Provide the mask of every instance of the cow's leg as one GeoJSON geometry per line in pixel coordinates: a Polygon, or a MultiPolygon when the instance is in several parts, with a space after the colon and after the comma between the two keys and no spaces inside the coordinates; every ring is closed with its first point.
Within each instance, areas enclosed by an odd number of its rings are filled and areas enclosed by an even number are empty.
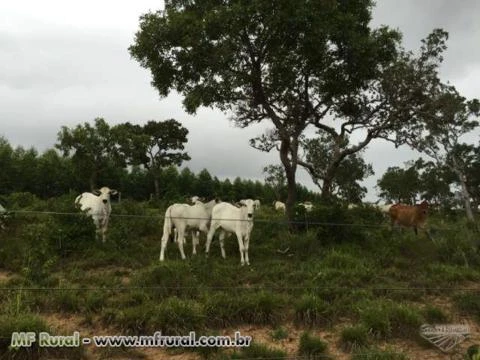
{"type": "Polygon", "coordinates": [[[102,229],[102,242],[105,243],[106,241],[106,234],[108,229],[108,225],[109,219],[110,218],[106,217],[103,222],[102,229]]]}
{"type": "Polygon", "coordinates": [[[182,260],[185,260],[186,258],[184,251],[185,233],[185,229],[183,228],[179,228],[178,231],[177,245],[178,245],[182,260]]]}
{"type": "Polygon", "coordinates": [[[209,252],[212,239],[214,235],[216,228],[215,224],[212,224],[208,232],[207,236],[206,245],[206,250],[205,250],[207,257],[209,252]]]}
{"type": "Polygon", "coordinates": [[[199,232],[197,231],[192,231],[192,254],[195,255],[196,255],[196,248],[199,243],[199,232]]]}
{"type": "Polygon", "coordinates": [[[245,265],[244,252],[244,246],[243,239],[242,235],[240,231],[237,231],[236,234],[239,246],[240,258],[241,264],[242,266],[245,265]]]}
{"type": "Polygon", "coordinates": [[[413,229],[416,236],[418,236],[418,230],[416,226],[414,226],[413,229]]]}
{"type": "Polygon", "coordinates": [[[219,240],[221,252],[222,258],[225,259],[226,257],[226,255],[224,245],[224,240],[226,236],[226,233],[223,231],[222,230],[219,236],[219,240]]]}
{"type": "Polygon", "coordinates": [[[245,261],[247,265],[250,265],[249,261],[249,257],[248,252],[249,246],[250,234],[247,234],[244,239],[244,253],[245,261]]]}
{"type": "Polygon", "coordinates": [[[164,254],[169,238],[169,236],[164,234],[162,237],[161,242],[161,248],[159,260],[162,261],[164,261],[164,254]]]}

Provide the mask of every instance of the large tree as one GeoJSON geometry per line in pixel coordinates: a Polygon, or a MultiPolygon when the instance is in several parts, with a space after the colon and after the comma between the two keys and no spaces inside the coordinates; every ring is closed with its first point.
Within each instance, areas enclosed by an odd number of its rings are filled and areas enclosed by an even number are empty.
{"type": "Polygon", "coordinates": [[[380,197],[384,198],[389,202],[405,203],[410,204],[415,204],[422,190],[419,171],[415,163],[410,162],[406,164],[406,168],[404,169],[397,167],[389,167],[387,170],[377,182],[377,186],[380,190],[380,197]]]}
{"type": "Polygon", "coordinates": [[[115,126],[112,131],[120,151],[131,165],[143,165],[154,179],[155,194],[158,199],[160,195],[160,179],[163,169],[173,165],[180,166],[186,160],[190,160],[189,155],[183,151],[187,140],[188,129],[184,128],[180,123],[175,120],[172,119],[158,122],[154,121],[149,121],[143,126],[126,123],[115,126]]]}
{"type": "Polygon", "coordinates": [[[471,197],[467,183],[468,155],[471,149],[463,141],[465,135],[479,126],[477,119],[480,113],[480,103],[478,99],[468,100],[460,95],[453,86],[442,84],[431,105],[433,110],[420,114],[423,121],[409,128],[404,134],[408,139],[409,145],[431,158],[439,166],[446,166],[455,174],[460,187],[466,213],[468,219],[473,221],[474,217],[471,205],[471,197]]]}
{"type": "Polygon", "coordinates": [[[305,167],[310,174],[314,182],[322,191],[322,198],[327,201],[330,196],[335,195],[340,197],[350,203],[356,203],[360,202],[367,192],[366,188],[360,185],[359,182],[374,174],[371,164],[367,164],[362,157],[361,150],[354,152],[349,155],[344,157],[337,163],[335,162],[338,152],[344,151],[349,146],[347,137],[343,142],[338,142],[327,133],[320,133],[318,137],[306,139],[301,143],[304,150],[304,155],[303,159],[299,159],[299,164],[305,167]]]}
{"type": "Polygon", "coordinates": [[[124,167],[126,161],[117,150],[116,143],[111,131],[110,127],[103,118],[96,118],[93,126],[88,123],[82,125],[78,125],[74,128],[70,128],[63,126],[57,136],[58,141],[55,147],[62,151],[65,157],[71,155],[76,174],[79,178],[88,180],[91,190],[96,189],[99,176],[114,164],[116,166],[124,167]]]}
{"type": "MultiPolygon", "coordinates": [[[[397,76],[401,84],[389,90],[393,96],[380,98],[363,90],[370,81],[377,81],[384,68],[404,66],[404,61],[397,62],[400,34],[385,27],[374,30],[370,29],[372,1],[368,0],[335,1],[309,0],[250,0],[205,1],[166,0],[165,10],[143,15],[140,21],[140,29],[130,50],[133,57],[152,72],[152,85],[165,97],[174,89],[183,95],[186,110],[193,113],[201,106],[215,106],[233,113],[233,118],[241,127],[267,120],[273,122],[281,162],[285,169],[288,187],[287,214],[292,219],[296,193],[295,175],[297,169],[299,138],[309,125],[325,129],[324,117],[334,111],[343,116],[354,117],[362,123],[373,121],[367,113],[380,113],[392,105],[407,87],[401,85],[403,79],[424,78],[404,71],[401,77],[398,70],[388,77],[397,76]]],[[[359,124],[354,123],[343,126],[344,132],[352,131],[359,124]]],[[[368,138],[382,134],[378,129],[370,131],[368,138]]],[[[375,118],[383,128],[380,115],[375,118]]]]}

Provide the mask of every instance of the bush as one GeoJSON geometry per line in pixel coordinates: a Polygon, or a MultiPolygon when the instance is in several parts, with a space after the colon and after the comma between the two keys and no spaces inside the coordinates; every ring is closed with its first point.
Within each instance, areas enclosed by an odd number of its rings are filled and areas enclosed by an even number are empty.
{"type": "Polygon", "coordinates": [[[301,297],[295,304],[295,318],[296,322],[308,326],[313,326],[324,325],[330,321],[330,305],[322,299],[315,295],[307,294],[301,297]]]}
{"type": "Polygon", "coordinates": [[[478,319],[480,319],[480,295],[477,291],[456,296],[454,300],[457,306],[461,311],[465,313],[473,316],[478,319]]]}
{"type": "Polygon", "coordinates": [[[422,313],[425,319],[430,323],[443,323],[448,321],[449,319],[448,315],[443,312],[440,308],[435,307],[435,306],[428,305],[423,309],[422,313]]]}
{"type": "Polygon", "coordinates": [[[357,325],[345,328],[341,331],[340,343],[341,347],[344,351],[348,352],[352,351],[356,351],[360,349],[368,347],[368,333],[367,328],[363,325],[357,325]]]}
{"type": "Polygon", "coordinates": [[[361,320],[371,334],[378,338],[388,339],[394,337],[411,338],[417,336],[419,326],[425,321],[418,310],[409,306],[390,302],[370,302],[367,306],[361,313],[361,320]]]}
{"type": "Polygon", "coordinates": [[[191,331],[195,331],[203,328],[205,321],[205,315],[203,306],[199,303],[193,300],[183,300],[176,297],[172,297],[165,300],[160,304],[154,308],[153,314],[151,314],[151,318],[148,322],[150,326],[150,330],[160,330],[162,334],[173,335],[183,335],[191,331]]]}
{"type": "Polygon", "coordinates": [[[327,348],[327,344],[322,340],[318,337],[314,336],[307,332],[304,332],[300,338],[299,347],[298,351],[299,355],[314,359],[317,355],[324,354],[327,348]]]}
{"type": "Polygon", "coordinates": [[[271,336],[273,340],[279,341],[288,338],[288,332],[285,328],[281,327],[278,327],[271,332],[271,336]]]}

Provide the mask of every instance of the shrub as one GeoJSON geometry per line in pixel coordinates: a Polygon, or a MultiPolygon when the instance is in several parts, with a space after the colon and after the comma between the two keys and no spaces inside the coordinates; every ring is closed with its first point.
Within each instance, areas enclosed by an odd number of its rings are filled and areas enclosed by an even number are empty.
{"type": "Polygon", "coordinates": [[[281,327],[278,327],[271,332],[271,335],[272,339],[278,341],[288,338],[288,332],[285,328],[281,327]]]}
{"type": "Polygon", "coordinates": [[[299,347],[298,351],[299,355],[308,357],[309,358],[314,358],[320,354],[324,354],[327,348],[327,344],[322,340],[318,337],[314,336],[307,332],[304,332],[300,338],[299,347]]]}
{"type": "Polygon", "coordinates": [[[361,318],[362,322],[372,334],[374,337],[386,339],[393,337],[403,337],[409,338],[417,336],[419,326],[425,321],[418,310],[409,306],[400,304],[395,304],[391,302],[370,302],[367,306],[361,313],[361,318]]]}
{"type": "Polygon", "coordinates": [[[458,308],[462,311],[479,319],[480,319],[480,295],[477,291],[456,296],[454,300],[458,308]]]}
{"type": "Polygon", "coordinates": [[[182,335],[192,331],[198,330],[204,328],[205,319],[205,315],[203,307],[201,304],[193,300],[183,300],[176,297],[172,297],[165,300],[160,304],[155,307],[150,319],[149,320],[150,329],[160,330],[163,334],[174,335],[182,335]]]}
{"type": "Polygon", "coordinates": [[[422,313],[425,319],[430,323],[443,323],[449,320],[449,319],[448,315],[443,312],[440,308],[431,305],[427,305],[423,310],[422,313]]]}
{"type": "Polygon", "coordinates": [[[295,304],[295,318],[297,322],[303,324],[307,326],[314,326],[323,325],[329,322],[330,318],[330,305],[322,299],[315,295],[307,294],[301,297],[295,304]]]}
{"type": "Polygon", "coordinates": [[[345,352],[355,351],[364,348],[368,348],[368,333],[367,328],[363,325],[357,325],[345,328],[341,331],[340,343],[341,347],[345,352]]]}

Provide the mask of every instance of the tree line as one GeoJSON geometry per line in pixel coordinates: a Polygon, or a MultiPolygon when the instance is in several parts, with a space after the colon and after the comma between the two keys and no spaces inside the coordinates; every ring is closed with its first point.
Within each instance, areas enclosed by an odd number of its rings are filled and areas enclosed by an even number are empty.
{"type": "MultiPolygon", "coordinates": [[[[56,148],[52,148],[40,153],[34,148],[14,147],[4,138],[0,136],[0,195],[6,195],[16,192],[28,192],[44,199],[63,195],[72,192],[77,194],[105,184],[122,192],[122,198],[141,200],[160,199],[165,202],[186,201],[186,197],[194,195],[209,198],[215,197],[225,201],[237,201],[243,198],[254,198],[269,203],[286,196],[286,186],[239,178],[221,180],[204,169],[196,174],[187,167],[179,168],[179,163],[188,158],[187,154],[172,151],[172,147],[178,147],[179,138],[186,140],[186,133],[176,124],[169,120],[166,125],[161,122],[147,122],[148,132],[153,128],[177,127],[175,131],[179,136],[168,139],[162,151],[153,150],[148,146],[133,145],[128,151],[122,148],[125,144],[126,129],[133,127],[138,136],[142,137],[140,127],[125,123],[111,129],[103,119],[97,118],[93,125],[86,123],[70,129],[65,127],[59,132],[56,148]]],[[[314,201],[320,196],[297,183],[297,189],[300,199],[314,201]]],[[[152,144],[146,140],[149,136],[144,133],[142,139],[128,138],[129,146],[136,142],[152,144]]]]}

